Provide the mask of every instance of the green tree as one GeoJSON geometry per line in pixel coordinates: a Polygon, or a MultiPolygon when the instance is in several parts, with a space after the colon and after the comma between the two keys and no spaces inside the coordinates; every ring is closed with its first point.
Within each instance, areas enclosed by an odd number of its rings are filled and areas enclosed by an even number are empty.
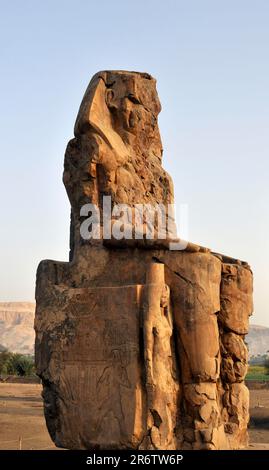
{"type": "Polygon", "coordinates": [[[34,362],[32,358],[28,356],[26,356],[19,354],[12,354],[12,355],[9,359],[6,366],[7,373],[11,375],[28,376],[33,374],[34,372],[34,362]]]}
{"type": "Polygon", "coordinates": [[[6,350],[0,353],[0,375],[4,375],[8,373],[7,370],[8,364],[11,359],[13,355],[12,353],[6,350]]]}
{"type": "Polygon", "coordinates": [[[13,375],[26,376],[33,375],[35,372],[34,361],[33,357],[7,351],[0,352],[0,375],[13,375]]]}

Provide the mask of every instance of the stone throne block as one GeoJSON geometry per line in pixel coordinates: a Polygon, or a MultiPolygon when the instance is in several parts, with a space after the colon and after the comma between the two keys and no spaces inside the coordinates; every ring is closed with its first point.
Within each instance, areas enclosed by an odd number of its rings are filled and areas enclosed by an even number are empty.
{"type": "MultiPolygon", "coordinates": [[[[53,295],[61,297],[61,304],[45,307],[49,324],[53,315],[56,321],[50,335],[43,339],[42,333],[36,337],[46,347],[51,347],[48,367],[48,371],[57,388],[58,397],[55,403],[47,402],[45,392],[45,407],[58,409],[52,429],[55,440],[63,446],[69,448],[105,447],[109,448],[132,447],[138,444],[142,436],[142,415],[143,399],[139,351],[140,305],[141,286],[132,286],[86,288],[65,290],[55,287],[53,295]]],[[[49,325],[42,325],[42,330],[50,331],[49,325]]],[[[42,306],[40,304],[41,314],[40,322],[44,321],[42,306]]],[[[37,315],[36,326],[40,323],[37,315]]]]}
{"type": "Polygon", "coordinates": [[[148,447],[147,438],[153,432],[151,439],[159,449],[163,443],[167,447],[175,446],[174,430],[177,416],[176,402],[178,391],[178,383],[174,372],[175,364],[175,345],[173,344],[171,311],[161,306],[160,297],[164,283],[164,265],[153,263],[150,267],[152,283],[143,285],[127,285],[119,287],[104,287],[67,289],[57,286],[49,286],[44,303],[40,302],[37,309],[35,325],[37,332],[36,336],[38,373],[43,377],[45,414],[49,430],[57,445],[68,448],[99,448],[110,449],[148,447]],[[155,342],[151,337],[153,328],[155,328],[155,342]],[[155,279],[157,270],[160,275],[155,279]],[[164,380],[164,384],[159,383],[160,379],[164,380]],[[155,420],[161,421],[155,426],[155,420]],[[170,410],[165,409],[169,404],[170,410]]]}

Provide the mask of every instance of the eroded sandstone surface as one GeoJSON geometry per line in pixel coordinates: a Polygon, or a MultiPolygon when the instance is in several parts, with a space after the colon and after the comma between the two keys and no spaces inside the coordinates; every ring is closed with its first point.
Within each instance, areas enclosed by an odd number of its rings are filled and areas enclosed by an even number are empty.
{"type": "MultiPolygon", "coordinates": [[[[244,384],[247,361],[247,350],[243,340],[248,330],[248,319],[252,312],[252,273],[247,263],[214,253],[209,250],[189,243],[184,250],[169,250],[167,239],[146,239],[143,230],[139,239],[107,239],[105,235],[110,228],[101,224],[100,240],[82,239],[80,229],[83,219],[81,208],[83,204],[93,203],[103,211],[102,200],[104,195],[111,197],[112,208],[117,204],[129,204],[132,215],[136,204],[162,204],[166,207],[173,202],[172,180],[162,167],[162,147],[157,120],[160,107],[155,81],[149,74],[123,71],[105,71],[94,75],[84,96],[75,125],[75,137],[67,145],[63,179],[71,204],[70,263],[43,260],[38,267],[36,290],[36,366],[43,383],[44,410],[50,434],[57,446],[73,449],[236,449],[248,445],[248,391],[244,384]]],[[[134,225],[132,216],[129,223],[133,233],[134,225]]]]}

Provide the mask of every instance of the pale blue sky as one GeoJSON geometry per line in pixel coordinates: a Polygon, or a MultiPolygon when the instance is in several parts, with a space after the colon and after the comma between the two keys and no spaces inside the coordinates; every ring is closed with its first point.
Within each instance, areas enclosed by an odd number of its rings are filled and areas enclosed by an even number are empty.
{"type": "Polygon", "coordinates": [[[159,94],[163,109],[159,121],[164,147],[164,165],[173,177],[177,204],[189,203],[190,239],[222,253],[248,260],[254,269],[256,313],[251,322],[269,326],[269,217],[268,213],[269,187],[268,183],[269,171],[268,151],[269,145],[269,2],[265,0],[183,0],[135,0],[92,0],[17,1],[1,1],[0,31],[1,101],[0,134],[1,176],[0,195],[1,215],[0,238],[0,300],[32,300],[34,296],[35,273],[38,262],[45,258],[68,260],[69,203],[61,180],[65,147],[73,132],[73,125],[82,96],[92,75],[101,69],[119,69],[147,71],[157,78],[159,94]]]}

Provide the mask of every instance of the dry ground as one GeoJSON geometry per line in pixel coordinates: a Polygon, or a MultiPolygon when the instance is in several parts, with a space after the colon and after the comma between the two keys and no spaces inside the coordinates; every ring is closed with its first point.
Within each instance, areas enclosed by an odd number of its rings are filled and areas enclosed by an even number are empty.
{"type": "Polygon", "coordinates": [[[249,429],[250,441],[250,450],[254,449],[265,450],[269,450],[269,388],[260,388],[254,389],[250,388],[250,416],[251,416],[249,429]]]}
{"type": "Polygon", "coordinates": [[[35,450],[39,449],[57,450],[50,437],[47,431],[43,413],[43,406],[41,396],[41,385],[37,384],[28,384],[0,383],[0,450],[7,449],[15,450],[20,448],[20,440],[22,450],[35,450]]]}
{"type": "MultiPolygon", "coordinates": [[[[51,440],[47,431],[43,414],[43,408],[41,396],[41,385],[37,384],[0,383],[0,450],[7,449],[15,450],[21,448],[25,450],[34,450],[38,449],[57,450],[51,440]]],[[[269,389],[252,389],[250,392],[250,410],[251,414],[250,431],[250,450],[255,449],[269,449],[269,389]]]]}

